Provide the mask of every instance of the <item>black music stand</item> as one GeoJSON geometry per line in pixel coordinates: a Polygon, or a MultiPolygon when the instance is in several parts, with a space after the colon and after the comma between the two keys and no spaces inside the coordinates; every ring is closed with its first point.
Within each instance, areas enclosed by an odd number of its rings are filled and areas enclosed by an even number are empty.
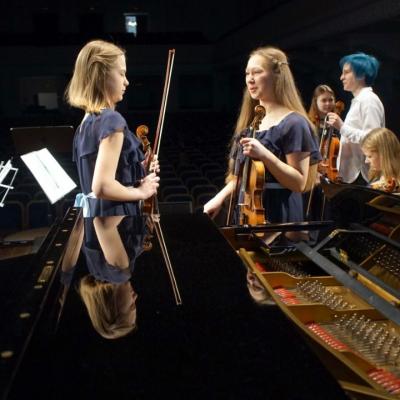
{"type": "Polygon", "coordinates": [[[60,154],[71,153],[73,144],[74,130],[72,126],[38,126],[34,127],[13,127],[9,129],[12,137],[16,154],[19,155],[46,148],[53,154],[60,154]]]}

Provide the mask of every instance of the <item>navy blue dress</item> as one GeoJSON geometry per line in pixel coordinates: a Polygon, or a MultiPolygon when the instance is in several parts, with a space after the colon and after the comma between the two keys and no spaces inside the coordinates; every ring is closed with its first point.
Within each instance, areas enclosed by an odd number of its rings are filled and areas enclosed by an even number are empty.
{"type": "Polygon", "coordinates": [[[106,259],[97,237],[93,222],[93,218],[85,218],[84,223],[85,229],[82,250],[86,258],[86,262],[89,272],[97,280],[116,284],[126,282],[131,278],[137,257],[143,252],[143,242],[147,232],[146,218],[139,216],[135,217],[124,217],[117,227],[118,232],[120,236],[129,260],[129,267],[122,269],[109,264],[106,259]]]}
{"type": "MultiPolygon", "coordinates": [[[[141,147],[141,141],[129,130],[125,120],[120,113],[110,109],[105,109],[99,114],[89,114],[77,129],[75,134],[73,146],[73,159],[77,164],[78,171],[81,189],[83,194],[87,195],[92,192],[92,183],[97,156],[101,140],[116,132],[123,132],[124,138],[123,144],[116,172],[116,180],[125,186],[132,186],[138,181],[144,177],[145,173],[142,163],[144,157],[141,147]]],[[[93,198],[89,198],[90,217],[101,216],[130,215],[136,215],[140,212],[139,207],[139,201],[131,202],[113,201],[93,198]]]]}
{"type": "MultiPolygon", "coordinates": [[[[310,165],[317,163],[320,159],[320,155],[316,140],[308,122],[304,117],[294,112],[292,112],[285,117],[276,125],[266,130],[256,132],[256,138],[279,159],[286,163],[286,155],[291,153],[302,152],[310,152],[310,165]]],[[[263,206],[265,210],[267,221],[273,223],[296,222],[300,222],[304,221],[303,205],[302,193],[298,193],[282,187],[271,173],[268,172],[268,167],[266,167],[266,186],[263,192],[263,206]]]]}

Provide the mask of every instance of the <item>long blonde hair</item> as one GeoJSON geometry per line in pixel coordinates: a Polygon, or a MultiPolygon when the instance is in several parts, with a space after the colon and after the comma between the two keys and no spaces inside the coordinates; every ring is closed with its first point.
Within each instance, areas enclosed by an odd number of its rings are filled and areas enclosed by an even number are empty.
{"type": "MultiPolygon", "coordinates": [[[[264,60],[264,67],[272,71],[274,78],[274,94],[277,103],[284,106],[290,110],[296,112],[306,118],[312,128],[312,124],[303,106],[302,101],[289,66],[288,59],[284,52],[277,48],[269,47],[261,47],[256,49],[250,53],[249,58],[256,55],[261,56],[264,60]]],[[[245,88],[240,111],[235,130],[235,134],[239,133],[249,126],[254,116],[254,108],[260,102],[251,98],[247,88],[245,88]]]]}
{"type": "Polygon", "coordinates": [[[87,43],[80,51],[76,60],[73,75],[66,89],[65,96],[68,103],[74,107],[82,109],[86,112],[99,113],[103,108],[112,106],[107,98],[106,89],[106,80],[110,71],[116,64],[118,57],[125,54],[124,50],[114,44],[100,40],[95,40],[87,43]]]}
{"type": "Polygon", "coordinates": [[[78,290],[87,310],[94,329],[103,337],[109,339],[115,339],[125,336],[131,332],[136,328],[136,324],[130,324],[127,322],[128,316],[122,313],[118,307],[117,292],[119,284],[98,281],[91,275],[86,275],[81,280],[79,284],[78,290]]]}
{"type": "MultiPolygon", "coordinates": [[[[295,83],[294,78],[290,69],[288,59],[285,53],[281,50],[277,48],[267,46],[258,48],[250,53],[249,58],[258,55],[262,57],[264,61],[264,68],[272,71],[274,82],[274,95],[277,103],[301,115],[308,121],[310,128],[314,135],[315,128],[313,124],[310,120],[305,110],[299,93],[295,83]]],[[[245,87],[241,107],[230,146],[234,144],[238,134],[247,128],[251,123],[254,117],[254,108],[260,101],[251,98],[249,91],[245,87]]],[[[317,165],[310,165],[306,186],[304,191],[310,190],[316,177],[317,169],[317,165]]],[[[232,178],[233,162],[230,161],[226,179],[228,183],[232,178]]]]}
{"type": "Polygon", "coordinates": [[[386,180],[391,178],[395,179],[397,185],[400,185],[400,142],[396,135],[390,130],[386,128],[377,128],[372,130],[364,137],[360,143],[361,147],[362,148],[369,151],[378,153],[380,162],[381,170],[379,171],[370,168],[369,173],[369,179],[374,180],[383,176],[386,180]]]}
{"type": "MultiPolygon", "coordinates": [[[[308,113],[309,118],[316,128],[319,128],[320,120],[319,112],[317,104],[317,100],[319,96],[323,94],[328,93],[333,96],[334,102],[335,100],[335,96],[334,92],[328,85],[324,84],[319,84],[314,90],[313,95],[308,113]]],[[[333,109],[330,111],[334,111],[335,104],[333,104],[333,109]]]]}

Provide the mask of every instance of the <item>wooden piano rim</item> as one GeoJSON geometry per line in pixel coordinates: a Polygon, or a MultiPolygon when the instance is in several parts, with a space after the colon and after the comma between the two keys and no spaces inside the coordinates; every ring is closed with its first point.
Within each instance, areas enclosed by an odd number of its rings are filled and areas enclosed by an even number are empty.
{"type": "Polygon", "coordinates": [[[341,380],[339,380],[339,384],[344,390],[353,394],[360,394],[366,396],[361,398],[364,399],[380,399],[387,400],[398,399],[398,397],[389,394],[378,392],[376,390],[369,388],[365,386],[358,385],[353,383],[341,380]]]}

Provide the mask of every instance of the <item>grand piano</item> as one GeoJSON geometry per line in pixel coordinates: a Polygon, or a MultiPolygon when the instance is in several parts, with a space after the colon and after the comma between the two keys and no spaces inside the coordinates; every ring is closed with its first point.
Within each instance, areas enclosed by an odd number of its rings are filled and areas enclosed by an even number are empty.
{"type": "MultiPolygon", "coordinates": [[[[118,221],[83,219],[79,209],[71,208],[62,220],[54,225],[37,253],[28,256],[9,258],[0,262],[1,284],[1,394],[4,399],[18,399],[26,396],[47,399],[69,399],[74,396],[137,398],[154,398],[159,395],[180,398],[249,398],[288,399],[395,398],[398,322],[398,308],[394,302],[398,288],[387,279],[374,275],[374,262],[367,267],[361,254],[354,255],[350,237],[360,240],[365,235],[385,248],[396,252],[399,245],[395,237],[399,198],[363,188],[346,187],[331,196],[332,208],[340,210],[334,217],[335,223],[272,224],[262,227],[228,227],[219,229],[206,215],[162,215],[156,221],[145,216],[121,217],[118,221]],[[90,275],[99,283],[128,288],[130,301],[127,322],[132,327],[112,338],[99,327],[81,290],[82,284],[90,275]],[[355,324],[364,336],[367,330],[385,337],[382,348],[389,348],[389,367],[361,352],[357,340],[345,340],[355,324]],[[351,225],[344,215],[354,206],[351,225]]],[[[374,257],[373,246],[362,241],[358,249],[374,257]]],[[[118,297],[113,304],[122,309],[125,303],[118,297]]]]}
{"type": "Polygon", "coordinates": [[[400,397],[400,222],[400,197],[363,187],[343,184],[323,184],[324,192],[329,199],[334,222],[326,226],[315,224],[285,224],[270,225],[266,228],[227,227],[222,230],[229,241],[237,250],[248,269],[257,277],[264,292],[264,299],[275,302],[282,311],[304,335],[343,388],[352,398],[369,399],[394,399],[400,397]],[[315,229],[320,230],[317,237],[315,229]]]}

